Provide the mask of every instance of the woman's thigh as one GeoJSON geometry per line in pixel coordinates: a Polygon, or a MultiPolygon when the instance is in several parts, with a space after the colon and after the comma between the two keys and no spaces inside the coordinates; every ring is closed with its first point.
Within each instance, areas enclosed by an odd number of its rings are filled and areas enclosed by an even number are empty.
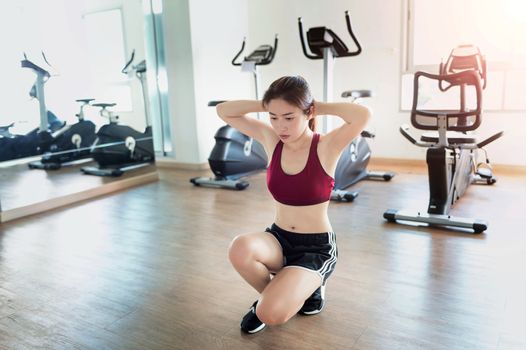
{"type": "Polygon", "coordinates": [[[267,232],[257,232],[253,233],[243,234],[235,237],[231,243],[229,249],[229,257],[232,262],[249,259],[250,260],[255,260],[265,265],[270,271],[277,272],[283,267],[283,257],[282,248],[277,239],[271,234],[267,232]]]}

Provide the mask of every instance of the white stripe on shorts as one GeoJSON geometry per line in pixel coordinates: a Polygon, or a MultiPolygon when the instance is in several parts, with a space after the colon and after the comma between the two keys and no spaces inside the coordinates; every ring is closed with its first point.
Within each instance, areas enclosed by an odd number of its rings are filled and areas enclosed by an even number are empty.
{"type": "Polygon", "coordinates": [[[334,232],[328,232],[329,238],[329,243],[331,246],[331,248],[329,252],[330,256],[330,258],[323,263],[322,267],[318,270],[316,272],[323,276],[333,268],[337,260],[336,249],[337,249],[336,245],[335,234],[334,232]]]}

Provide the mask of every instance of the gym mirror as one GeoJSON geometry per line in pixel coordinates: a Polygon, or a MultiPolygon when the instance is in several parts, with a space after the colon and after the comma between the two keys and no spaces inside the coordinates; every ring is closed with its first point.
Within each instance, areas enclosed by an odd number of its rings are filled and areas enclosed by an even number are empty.
{"type": "Polygon", "coordinates": [[[16,218],[157,179],[152,131],[152,109],[149,102],[157,95],[156,84],[148,84],[148,63],[145,56],[154,57],[156,52],[147,54],[148,30],[149,0],[81,1],[53,0],[49,1],[24,0],[15,2],[3,2],[0,6],[0,34],[3,47],[0,61],[3,77],[0,82],[1,109],[0,114],[0,223],[16,218]]]}

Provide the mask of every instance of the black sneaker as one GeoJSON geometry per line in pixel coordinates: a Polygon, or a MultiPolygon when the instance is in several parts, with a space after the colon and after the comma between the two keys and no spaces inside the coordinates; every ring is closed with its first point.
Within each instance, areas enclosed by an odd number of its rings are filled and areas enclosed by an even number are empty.
{"type": "Polygon", "coordinates": [[[317,314],[321,312],[324,306],[325,302],[325,285],[322,286],[315,290],[313,294],[304,302],[304,304],[298,313],[305,315],[313,315],[317,314]]]}
{"type": "Polygon", "coordinates": [[[256,333],[263,330],[267,325],[259,320],[256,314],[256,307],[258,301],[254,302],[249,311],[243,318],[240,325],[242,331],[251,334],[256,333]]]}

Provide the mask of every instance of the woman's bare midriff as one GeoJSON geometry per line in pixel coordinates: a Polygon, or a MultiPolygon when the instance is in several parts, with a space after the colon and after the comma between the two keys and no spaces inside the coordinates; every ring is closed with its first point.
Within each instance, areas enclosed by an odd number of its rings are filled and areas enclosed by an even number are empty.
{"type": "Polygon", "coordinates": [[[332,232],[332,227],[328,218],[327,212],[329,201],[323,203],[306,206],[293,206],[282,204],[276,201],[276,213],[275,224],[284,230],[299,233],[313,233],[332,232]]]}

